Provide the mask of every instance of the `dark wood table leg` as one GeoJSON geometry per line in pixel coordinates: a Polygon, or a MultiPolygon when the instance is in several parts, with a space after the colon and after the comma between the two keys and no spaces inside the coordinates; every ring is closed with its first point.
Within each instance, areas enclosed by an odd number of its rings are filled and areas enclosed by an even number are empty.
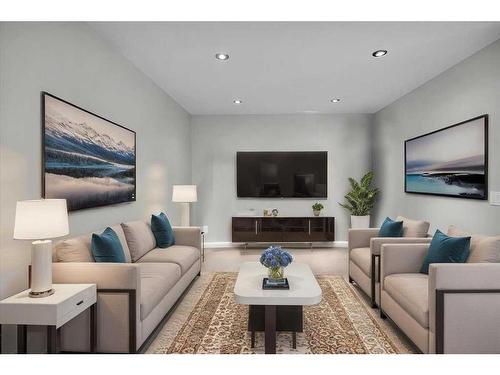
{"type": "Polygon", "coordinates": [[[90,307],[90,353],[96,353],[97,351],[97,302],[91,306],[90,307]]]}
{"type": "Polygon", "coordinates": [[[47,353],[50,354],[57,354],[59,351],[58,333],[58,329],[54,326],[47,326],[47,353]]]}
{"type": "Polygon", "coordinates": [[[26,354],[27,352],[27,326],[25,325],[17,325],[17,352],[21,354],[26,354]]]}
{"type": "Polygon", "coordinates": [[[296,336],[296,332],[294,330],[292,333],[292,348],[295,349],[297,348],[296,336]]]}
{"type": "Polygon", "coordinates": [[[276,352],[276,305],[266,305],[265,308],[265,354],[275,354],[276,352]]]}

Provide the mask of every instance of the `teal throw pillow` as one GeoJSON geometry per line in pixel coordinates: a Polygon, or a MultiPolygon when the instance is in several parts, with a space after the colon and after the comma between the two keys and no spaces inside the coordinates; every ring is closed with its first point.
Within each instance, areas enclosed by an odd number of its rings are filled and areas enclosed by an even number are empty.
{"type": "Polygon", "coordinates": [[[429,266],[432,263],[465,263],[468,258],[470,251],[470,241],[471,237],[451,237],[446,235],[437,229],[429,246],[428,253],[421,268],[420,273],[428,274],[429,266]]]}
{"type": "Polygon", "coordinates": [[[126,260],[122,245],[115,231],[109,227],[104,230],[103,234],[92,234],[91,247],[92,253],[94,258],[96,262],[105,262],[122,263],[126,263],[126,260]]]}
{"type": "Polygon", "coordinates": [[[151,215],[151,228],[156,239],[157,247],[166,248],[175,244],[174,232],[168,219],[166,215],[163,212],[158,215],[151,215]]]}
{"type": "Polygon", "coordinates": [[[379,231],[378,237],[402,237],[403,233],[403,221],[395,221],[387,217],[383,223],[379,231]]]}

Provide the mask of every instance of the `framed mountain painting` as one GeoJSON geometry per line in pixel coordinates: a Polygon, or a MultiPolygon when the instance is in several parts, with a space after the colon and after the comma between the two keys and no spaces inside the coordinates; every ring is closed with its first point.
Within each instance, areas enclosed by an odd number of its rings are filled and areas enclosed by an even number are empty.
{"type": "Polygon", "coordinates": [[[448,127],[423,135],[405,141],[405,192],[410,193],[416,193],[486,200],[488,195],[488,115],[483,115],[448,127]]]}
{"type": "Polygon", "coordinates": [[[45,92],[42,92],[42,121],[43,155],[42,194],[44,198],[62,198],[67,200],[69,211],[133,201],[136,201],[136,133],[133,131],[45,92]]]}

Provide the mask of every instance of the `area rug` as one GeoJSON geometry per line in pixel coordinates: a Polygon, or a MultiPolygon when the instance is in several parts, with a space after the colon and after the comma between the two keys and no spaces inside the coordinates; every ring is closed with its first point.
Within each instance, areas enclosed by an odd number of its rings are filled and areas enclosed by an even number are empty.
{"type": "MultiPolygon", "coordinates": [[[[247,330],[248,316],[248,306],[235,303],[233,291],[237,273],[215,273],[202,275],[195,283],[179,305],[148,349],[147,353],[180,354],[258,354],[264,352],[264,333],[257,332],[255,348],[250,348],[250,334],[247,330]]],[[[292,334],[288,332],[277,332],[277,353],[328,354],[381,354],[412,353],[412,349],[391,324],[378,318],[375,310],[371,309],[359,294],[355,287],[349,284],[341,276],[316,276],[323,293],[322,302],[317,305],[304,307],[304,332],[297,334],[297,349],[292,349],[292,334]]]]}

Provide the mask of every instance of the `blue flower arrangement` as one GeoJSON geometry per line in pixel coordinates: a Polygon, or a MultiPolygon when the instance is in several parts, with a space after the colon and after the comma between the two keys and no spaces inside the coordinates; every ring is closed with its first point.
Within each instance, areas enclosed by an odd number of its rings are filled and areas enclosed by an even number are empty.
{"type": "Polygon", "coordinates": [[[264,266],[269,269],[269,277],[275,279],[282,279],[284,275],[283,268],[288,266],[294,260],[291,254],[279,246],[271,246],[265,250],[262,254],[260,258],[260,263],[264,266]]]}

